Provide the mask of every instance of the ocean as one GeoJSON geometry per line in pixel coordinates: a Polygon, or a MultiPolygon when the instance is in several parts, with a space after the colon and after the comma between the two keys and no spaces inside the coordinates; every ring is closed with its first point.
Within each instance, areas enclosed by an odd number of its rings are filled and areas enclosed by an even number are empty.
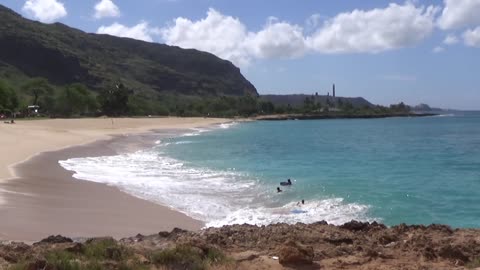
{"type": "Polygon", "coordinates": [[[113,156],[78,158],[60,161],[62,167],[75,172],[74,178],[113,185],[134,196],[165,205],[205,222],[207,226],[219,226],[244,223],[260,225],[283,222],[293,224],[298,222],[311,223],[324,220],[333,224],[342,224],[351,220],[382,222],[387,225],[440,223],[458,227],[480,227],[480,113],[462,113],[421,118],[351,119],[296,121],[265,121],[232,123],[190,130],[171,138],[158,137],[153,148],[113,156]],[[290,178],[294,184],[289,187],[280,187],[284,192],[276,193],[280,182],[290,178]]]}

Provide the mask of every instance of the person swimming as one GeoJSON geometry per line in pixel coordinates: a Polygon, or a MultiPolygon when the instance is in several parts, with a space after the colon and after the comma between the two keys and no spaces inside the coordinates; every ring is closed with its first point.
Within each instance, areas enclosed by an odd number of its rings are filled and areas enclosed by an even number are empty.
{"type": "Polygon", "coordinates": [[[277,193],[279,193],[283,191],[279,188],[281,187],[277,187],[277,193]]]}
{"type": "Polygon", "coordinates": [[[289,179],[285,182],[280,182],[280,185],[283,186],[291,186],[292,184],[291,180],[289,179]]]}

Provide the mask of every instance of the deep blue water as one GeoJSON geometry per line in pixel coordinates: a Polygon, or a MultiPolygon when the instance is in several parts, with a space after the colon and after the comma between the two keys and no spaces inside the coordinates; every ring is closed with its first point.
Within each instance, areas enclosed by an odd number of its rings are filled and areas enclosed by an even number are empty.
{"type": "MultiPolygon", "coordinates": [[[[461,116],[351,120],[322,120],[300,121],[258,122],[241,123],[226,129],[219,129],[194,136],[180,137],[168,140],[166,144],[155,149],[160,154],[182,162],[182,166],[200,171],[206,169],[226,173],[221,177],[233,177],[231,182],[223,182],[219,185],[252,184],[231,192],[233,203],[227,213],[238,212],[226,223],[231,223],[262,219],[259,215],[275,215],[273,222],[283,215],[290,215],[288,222],[293,222],[290,211],[299,207],[294,204],[304,198],[309,205],[304,208],[307,219],[298,214],[298,221],[309,222],[325,219],[331,222],[338,223],[349,219],[378,220],[388,225],[403,223],[412,224],[444,223],[457,227],[480,227],[480,114],[468,113],[461,116]],[[279,182],[288,178],[294,179],[294,185],[280,194],[274,192],[279,182]],[[239,213],[244,207],[251,210],[239,213]]],[[[226,196],[223,200],[213,203],[228,205],[230,190],[218,189],[218,196],[226,196]]],[[[196,203],[201,204],[203,199],[199,198],[196,203]]],[[[211,181],[219,180],[214,177],[211,181]]]]}

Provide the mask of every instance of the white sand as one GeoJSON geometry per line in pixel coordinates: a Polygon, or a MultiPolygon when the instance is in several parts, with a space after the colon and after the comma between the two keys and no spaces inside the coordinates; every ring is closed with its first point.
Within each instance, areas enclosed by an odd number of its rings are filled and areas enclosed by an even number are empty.
{"type": "Polygon", "coordinates": [[[229,119],[195,118],[97,118],[95,119],[61,119],[45,120],[17,121],[16,124],[0,124],[0,180],[15,176],[13,170],[10,170],[11,166],[15,164],[26,160],[37,153],[61,149],[70,146],[88,143],[96,140],[109,138],[109,135],[123,134],[142,133],[155,129],[177,129],[199,127],[219,123],[228,122],[229,119]]]}

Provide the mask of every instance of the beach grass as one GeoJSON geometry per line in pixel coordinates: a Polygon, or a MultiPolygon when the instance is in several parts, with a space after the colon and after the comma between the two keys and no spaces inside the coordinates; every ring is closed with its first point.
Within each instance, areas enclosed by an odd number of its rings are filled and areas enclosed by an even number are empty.
{"type": "Polygon", "coordinates": [[[32,269],[38,267],[44,267],[45,269],[64,270],[95,270],[108,269],[131,270],[164,269],[189,269],[196,270],[219,269],[230,269],[228,266],[232,264],[231,260],[219,250],[215,248],[208,248],[204,250],[197,247],[186,245],[181,245],[171,248],[157,250],[148,254],[142,254],[138,251],[117,243],[114,239],[110,238],[88,240],[85,244],[78,244],[77,248],[59,248],[47,251],[42,255],[40,260],[25,259],[7,269],[10,270],[19,270],[32,269]],[[146,260],[141,261],[138,258],[143,256],[146,260]]]}
{"type": "Polygon", "coordinates": [[[196,247],[181,245],[174,248],[161,250],[153,252],[150,257],[153,264],[160,266],[165,266],[168,268],[177,269],[181,268],[181,269],[204,270],[209,269],[214,266],[225,265],[229,265],[231,261],[219,250],[215,248],[208,248],[208,250],[202,250],[196,247]]]}
{"type": "MultiPolygon", "coordinates": [[[[67,250],[60,249],[49,251],[44,254],[45,264],[49,269],[62,270],[82,270],[111,269],[134,270],[140,270],[147,269],[145,265],[141,264],[135,257],[132,249],[118,244],[113,238],[106,238],[104,239],[95,239],[88,241],[83,245],[80,245],[80,248],[73,250],[67,250]]],[[[31,265],[36,262],[29,260],[25,260],[14,265],[8,270],[16,270],[31,269],[31,265]]]]}

